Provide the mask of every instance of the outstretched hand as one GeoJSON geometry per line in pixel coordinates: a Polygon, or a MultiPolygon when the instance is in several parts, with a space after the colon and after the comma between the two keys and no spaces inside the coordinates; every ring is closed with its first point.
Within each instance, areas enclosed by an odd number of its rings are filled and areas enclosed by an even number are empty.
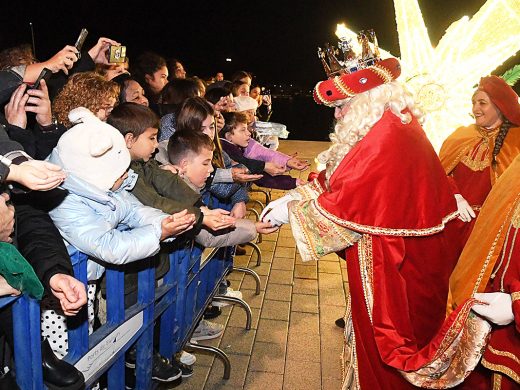
{"type": "Polygon", "coordinates": [[[255,223],[255,226],[258,233],[263,234],[268,234],[272,233],[276,231],[281,227],[277,226],[273,226],[270,222],[264,222],[260,221],[255,223]]]}
{"type": "Polygon", "coordinates": [[[13,163],[10,167],[10,171],[7,180],[19,183],[30,189],[34,190],[45,191],[53,189],[60,185],[65,180],[66,175],[62,168],[46,161],[34,160],[29,160],[17,165],[13,163]]]}
{"type": "Polygon", "coordinates": [[[178,213],[173,214],[163,219],[161,223],[162,234],[160,239],[161,241],[167,238],[172,236],[176,236],[185,232],[191,229],[195,222],[195,215],[190,213],[186,209],[178,213]]]}

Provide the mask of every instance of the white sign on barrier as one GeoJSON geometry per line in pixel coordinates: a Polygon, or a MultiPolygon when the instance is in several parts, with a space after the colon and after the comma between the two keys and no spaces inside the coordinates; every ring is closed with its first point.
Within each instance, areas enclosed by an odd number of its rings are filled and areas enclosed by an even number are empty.
{"type": "Polygon", "coordinates": [[[84,355],[75,365],[78,370],[82,372],[85,378],[85,382],[88,382],[104,365],[108,361],[118,352],[122,349],[125,344],[139,331],[143,324],[143,313],[142,311],[137,314],[122,324],[84,355]]]}

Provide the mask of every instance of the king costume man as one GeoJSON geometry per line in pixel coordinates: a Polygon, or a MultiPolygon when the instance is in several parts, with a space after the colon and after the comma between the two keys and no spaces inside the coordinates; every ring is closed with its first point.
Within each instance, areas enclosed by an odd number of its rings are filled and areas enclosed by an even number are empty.
{"type": "Polygon", "coordinates": [[[437,156],[419,123],[421,113],[414,106],[412,97],[396,79],[400,73],[400,63],[394,58],[383,60],[376,58],[367,62],[365,55],[356,69],[341,73],[317,84],[314,93],[316,102],[336,107],[337,124],[331,138],[333,145],[318,157],[327,167],[315,180],[270,203],[263,214],[263,219],[277,225],[289,222],[303,260],[316,260],[329,253],[336,252],[346,260],[350,293],[348,298],[343,359],[344,389],[402,389],[419,387],[440,388],[452,387],[462,382],[478,363],[490,331],[490,325],[471,311],[475,299],[467,299],[445,320],[450,275],[461,251],[449,241],[458,213],[453,191],[437,156]]]}

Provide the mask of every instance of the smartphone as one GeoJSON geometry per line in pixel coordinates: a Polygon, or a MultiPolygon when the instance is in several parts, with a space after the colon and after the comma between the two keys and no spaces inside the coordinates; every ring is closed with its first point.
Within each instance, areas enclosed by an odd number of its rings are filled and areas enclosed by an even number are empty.
{"type": "Polygon", "coordinates": [[[47,83],[50,78],[52,74],[52,72],[51,70],[47,68],[43,68],[37,79],[32,85],[27,87],[27,89],[39,89],[41,80],[44,79],[47,83]]]}
{"type": "Polygon", "coordinates": [[[82,47],[85,41],[88,34],[88,30],[84,28],[83,28],[80,33],[78,37],[74,46],[78,51],[80,53],[82,49],[82,47]]]}
{"type": "Polygon", "coordinates": [[[108,61],[111,63],[124,63],[126,60],[126,46],[122,46],[110,45],[108,55],[108,61]]]}

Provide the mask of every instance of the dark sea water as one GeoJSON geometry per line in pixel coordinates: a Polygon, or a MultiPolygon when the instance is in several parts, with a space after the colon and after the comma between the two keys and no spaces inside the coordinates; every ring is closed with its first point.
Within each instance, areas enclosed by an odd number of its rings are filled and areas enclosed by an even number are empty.
{"type": "Polygon", "coordinates": [[[320,141],[329,141],[329,134],[332,128],[333,116],[333,110],[325,106],[316,104],[310,96],[299,96],[290,97],[273,97],[273,112],[270,121],[285,124],[290,133],[288,139],[295,140],[320,141]]]}

